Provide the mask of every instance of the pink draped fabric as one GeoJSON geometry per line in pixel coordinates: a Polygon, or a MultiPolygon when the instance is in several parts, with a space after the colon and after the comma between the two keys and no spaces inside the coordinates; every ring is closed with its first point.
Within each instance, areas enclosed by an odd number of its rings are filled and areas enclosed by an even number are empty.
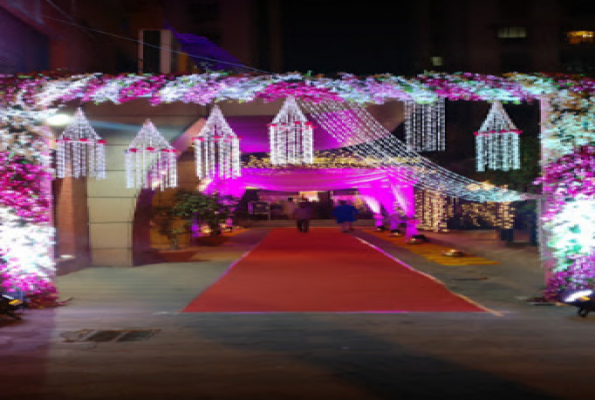
{"type": "Polygon", "coordinates": [[[243,168],[241,178],[232,179],[214,179],[204,190],[208,192],[218,191],[224,195],[232,195],[240,198],[248,187],[274,191],[324,191],[356,188],[373,212],[380,212],[381,204],[389,214],[394,212],[395,201],[409,217],[415,214],[414,207],[413,188],[411,184],[398,180],[395,173],[389,169],[360,169],[356,168],[316,169],[298,168],[276,169],[243,168]]]}

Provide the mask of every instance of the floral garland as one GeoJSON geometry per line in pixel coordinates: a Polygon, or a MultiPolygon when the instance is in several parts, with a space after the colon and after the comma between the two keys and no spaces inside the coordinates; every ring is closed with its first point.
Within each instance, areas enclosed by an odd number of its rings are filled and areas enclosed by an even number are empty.
{"type": "Polygon", "coordinates": [[[57,292],[53,282],[54,274],[54,263],[50,253],[53,245],[54,228],[50,224],[51,196],[45,187],[52,178],[48,165],[47,151],[43,136],[44,132],[37,127],[29,124],[25,118],[3,118],[0,128],[0,286],[10,292],[23,292],[30,307],[39,307],[43,305],[57,304],[57,292]]]}
{"type": "Polygon", "coordinates": [[[51,206],[51,199],[49,195],[44,195],[41,186],[41,182],[51,180],[52,176],[48,173],[43,165],[36,164],[32,164],[30,160],[20,157],[6,151],[0,152],[0,207],[6,207],[14,210],[15,215],[21,218],[24,222],[37,223],[49,223],[49,218],[48,211],[51,206]]]}
{"type": "Polygon", "coordinates": [[[516,102],[532,100],[565,92],[563,97],[580,98],[589,97],[595,93],[595,80],[580,76],[553,74],[509,74],[502,77],[475,73],[456,73],[452,74],[429,72],[409,79],[388,74],[360,77],[350,74],[340,74],[338,79],[296,73],[263,75],[216,72],[189,75],[161,74],[128,74],[112,75],[99,73],[67,76],[62,70],[50,73],[23,75],[0,75],[0,96],[7,104],[22,94],[27,105],[46,104],[69,101],[78,96],[82,101],[99,103],[109,101],[119,104],[140,98],[148,98],[153,105],[178,101],[202,104],[226,100],[249,101],[259,98],[269,101],[292,95],[307,101],[343,100],[380,103],[390,99],[412,99],[419,102],[430,102],[439,97],[455,100],[471,100],[516,102]]]}
{"type": "Polygon", "coordinates": [[[543,185],[543,193],[548,196],[548,206],[542,216],[544,227],[549,233],[548,244],[556,261],[552,274],[547,284],[546,297],[554,299],[564,290],[584,289],[592,286],[595,282],[595,258],[593,254],[595,250],[595,146],[591,145],[578,146],[571,154],[565,155],[545,167],[543,176],[537,179],[534,183],[543,185]]]}
{"type": "Polygon", "coordinates": [[[542,193],[551,197],[553,205],[544,217],[548,222],[559,212],[561,207],[569,201],[573,199],[595,199],[595,146],[591,145],[584,145],[576,148],[573,153],[568,154],[545,166],[543,170],[544,175],[538,178],[534,183],[543,185],[542,193]]]}

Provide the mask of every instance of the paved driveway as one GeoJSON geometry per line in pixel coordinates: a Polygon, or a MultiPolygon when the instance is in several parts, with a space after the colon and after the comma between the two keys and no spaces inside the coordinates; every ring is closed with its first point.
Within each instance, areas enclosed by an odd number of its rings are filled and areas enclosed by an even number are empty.
{"type": "Polygon", "coordinates": [[[473,399],[595,399],[590,369],[595,362],[595,316],[584,319],[576,317],[571,307],[532,307],[516,297],[537,295],[543,280],[534,255],[506,249],[492,254],[501,265],[450,267],[436,265],[401,248],[394,247],[361,232],[357,234],[414,267],[438,277],[452,289],[497,311],[502,316],[486,313],[424,313],[375,314],[365,313],[195,314],[178,312],[202,290],[212,283],[234,261],[264,237],[268,229],[252,229],[219,248],[204,248],[194,262],[150,265],[136,268],[92,268],[58,278],[62,295],[75,298],[68,307],[31,311],[22,322],[3,321],[0,325],[0,398],[69,400],[104,399],[284,399],[319,399],[334,400],[466,398],[473,399]],[[117,342],[78,341],[96,330],[144,331],[159,330],[146,341],[117,342]]]}

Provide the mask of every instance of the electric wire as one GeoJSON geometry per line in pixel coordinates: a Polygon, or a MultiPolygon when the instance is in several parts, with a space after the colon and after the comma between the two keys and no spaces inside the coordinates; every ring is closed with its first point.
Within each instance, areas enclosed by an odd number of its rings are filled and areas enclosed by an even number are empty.
{"type": "Polygon", "coordinates": [[[71,22],[61,19],[45,15],[43,16],[46,18],[51,19],[60,22],[72,25],[80,28],[86,30],[106,35],[125,40],[141,44],[145,46],[168,51],[174,54],[182,54],[208,61],[224,64],[266,74],[270,74],[271,72],[266,71],[256,68],[237,63],[230,62],[211,58],[202,56],[192,55],[185,52],[171,49],[164,48],[160,46],[151,44],[135,39],[128,37],[83,26],[79,24],[71,22]]]}
{"type": "MultiPolygon", "coordinates": [[[[63,10],[52,1],[50,0],[45,0],[46,2],[60,13],[70,20],[71,20],[73,25],[77,25],[75,19],[69,14],[63,10]]],[[[93,38],[95,38],[91,33],[87,31],[85,27],[80,26],[76,26],[81,30],[87,35],[93,38]]]]}

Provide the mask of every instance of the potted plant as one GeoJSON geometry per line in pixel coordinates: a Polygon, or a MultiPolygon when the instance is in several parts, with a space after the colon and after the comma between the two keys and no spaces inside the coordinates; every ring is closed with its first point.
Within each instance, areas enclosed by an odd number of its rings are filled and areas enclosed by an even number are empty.
{"type": "Polygon", "coordinates": [[[199,226],[206,225],[208,228],[208,238],[197,238],[199,243],[210,245],[219,245],[226,239],[220,236],[222,231],[221,226],[227,218],[231,216],[238,200],[230,196],[221,196],[217,193],[209,194],[181,190],[176,193],[174,203],[170,210],[171,215],[182,220],[186,229],[190,230],[193,225],[199,226]]]}
{"type": "Polygon", "coordinates": [[[152,221],[158,228],[158,233],[168,239],[169,249],[154,250],[160,260],[167,262],[183,262],[187,261],[196,253],[196,249],[182,249],[180,246],[180,235],[184,234],[189,232],[183,221],[172,213],[172,205],[166,206],[161,206],[153,208],[152,221]]]}
{"type": "Polygon", "coordinates": [[[172,212],[172,208],[167,206],[160,206],[153,209],[152,221],[158,228],[158,233],[168,239],[170,250],[180,250],[179,241],[179,235],[188,231],[180,227],[180,221],[172,212]]]}

